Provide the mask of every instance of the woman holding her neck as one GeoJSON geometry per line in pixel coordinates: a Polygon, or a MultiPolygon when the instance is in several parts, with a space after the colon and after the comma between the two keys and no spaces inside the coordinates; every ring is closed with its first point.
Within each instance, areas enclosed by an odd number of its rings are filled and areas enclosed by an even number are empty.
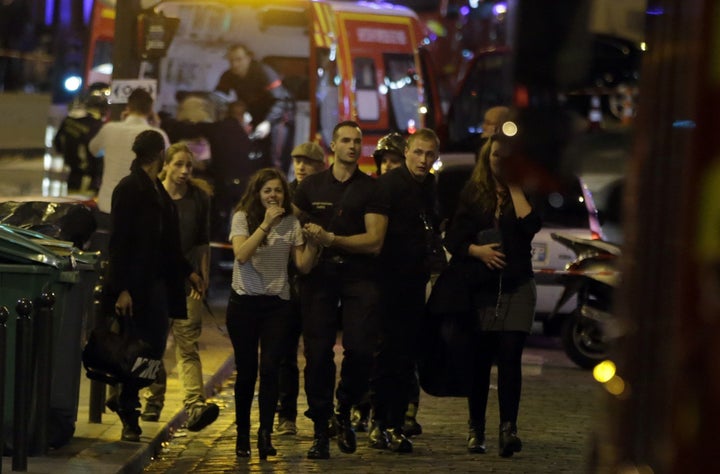
{"type": "Polygon", "coordinates": [[[507,159],[512,152],[508,137],[493,135],[482,148],[477,163],[460,195],[458,208],[445,237],[445,246],[455,259],[463,259],[473,267],[475,284],[472,297],[473,337],[470,378],[468,451],[472,453],[485,453],[485,421],[492,362],[496,360],[498,368],[498,392],[500,417],[499,456],[508,457],[521,450],[522,444],[517,434],[517,423],[522,383],[521,358],[526,338],[530,331],[534,314],[536,295],[531,259],[531,241],[541,227],[541,222],[519,185],[505,180],[507,159]]]}

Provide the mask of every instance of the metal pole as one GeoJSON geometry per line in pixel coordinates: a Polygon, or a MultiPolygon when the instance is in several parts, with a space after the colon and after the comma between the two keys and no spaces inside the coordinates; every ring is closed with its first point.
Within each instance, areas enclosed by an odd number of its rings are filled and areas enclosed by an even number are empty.
{"type": "MultiPolygon", "coordinates": [[[[89,423],[102,423],[102,416],[104,409],[106,384],[92,379],[90,383],[89,408],[89,423]]],[[[93,327],[98,327],[99,324],[104,324],[102,310],[102,304],[101,300],[102,294],[102,272],[99,278],[98,285],[95,286],[94,293],[94,316],[93,327]]]]}
{"type": "Polygon", "coordinates": [[[37,359],[37,387],[35,426],[34,434],[32,438],[32,452],[36,455],[45,455],[48,451],[48,426],[52,373],[53,320],[53,313],[56,295],[52,292],[43,292],[40,297],[36,312],[35,326],[37,330],[36,349],[37,359]]]}
{"type": "Polygon", "coordinates": [[[12,471],[27,471],[28,443],[28,433],[30,414],[31,385],[32,377],[30,372],[31,350],[31,326],[32,322],[31,315],[34,306],[28,298],[19,299],[15,310],[18,314],[16,332],[16,354],[14,400],[14,434],[12,464],[12,471]]]}
{"type": "Polygon", "coordinates": [[[2,459],[5,443],[5,438],[4,434],[5,430],[4,423],[5,390],[6,364],[7,332],[7,326],[6,324],[9,317],[9,309],[5,306],[0,306],[0,349],[0,376],[0,473],[2,473],[2,459]]]}

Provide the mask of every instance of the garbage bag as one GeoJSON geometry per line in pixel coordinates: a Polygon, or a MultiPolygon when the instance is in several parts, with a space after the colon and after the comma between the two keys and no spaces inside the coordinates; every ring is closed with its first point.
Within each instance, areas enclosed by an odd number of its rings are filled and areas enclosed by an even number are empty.
{"type": "Polygon", "coordinates": [[[31,201],[23,202],[9,201],[0,203],[0,222],[39,232],[54,239],[72,242],[75,247],[82,249],[90,238],[96,228],[96,222],[91,208],[82,202],[53,202],[31,201]]]}

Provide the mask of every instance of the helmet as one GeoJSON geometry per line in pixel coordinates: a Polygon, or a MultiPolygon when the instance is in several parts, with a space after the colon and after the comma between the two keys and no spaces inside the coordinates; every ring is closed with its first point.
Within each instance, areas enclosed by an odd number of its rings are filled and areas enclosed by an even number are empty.
{"type": "Polygon", "coordinates": [[[377,143],[376,150],[372,153],[379,171],[383,156],[385,152],[391,152],[396,154],[401,157],[404,156],[406,145],[405,139],[398,132],[393,132],[380,138],[377,143]]]}

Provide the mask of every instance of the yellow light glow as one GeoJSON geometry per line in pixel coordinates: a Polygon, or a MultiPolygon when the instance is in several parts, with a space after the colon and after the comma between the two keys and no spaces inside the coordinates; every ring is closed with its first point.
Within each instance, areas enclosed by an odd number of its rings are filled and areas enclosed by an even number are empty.
{"type": "Polygon", "coordinates": [[[515,123],[511,121],[507,121],[502,124],[502,130],[503,134],[509,137],[512,137],[516,135],[518,131],[518,127],[515,123]]]}
{"type": "Polygon", "coordinates": [[[605,360],[596,365],[593,370],[593,376],[595,380],[601,383],[606,383],[614,377],[616,373],[616,367],[614,363],[609,360],[605,360]]]}
{"type": "Polygon", "coordinates": [[[606,383],[605,382],[604,386],[606,390],[613,395],[618,396],[622,394],[625,390],[625,383],[623,379],[619,376],[615,376],[606,383]]]}

